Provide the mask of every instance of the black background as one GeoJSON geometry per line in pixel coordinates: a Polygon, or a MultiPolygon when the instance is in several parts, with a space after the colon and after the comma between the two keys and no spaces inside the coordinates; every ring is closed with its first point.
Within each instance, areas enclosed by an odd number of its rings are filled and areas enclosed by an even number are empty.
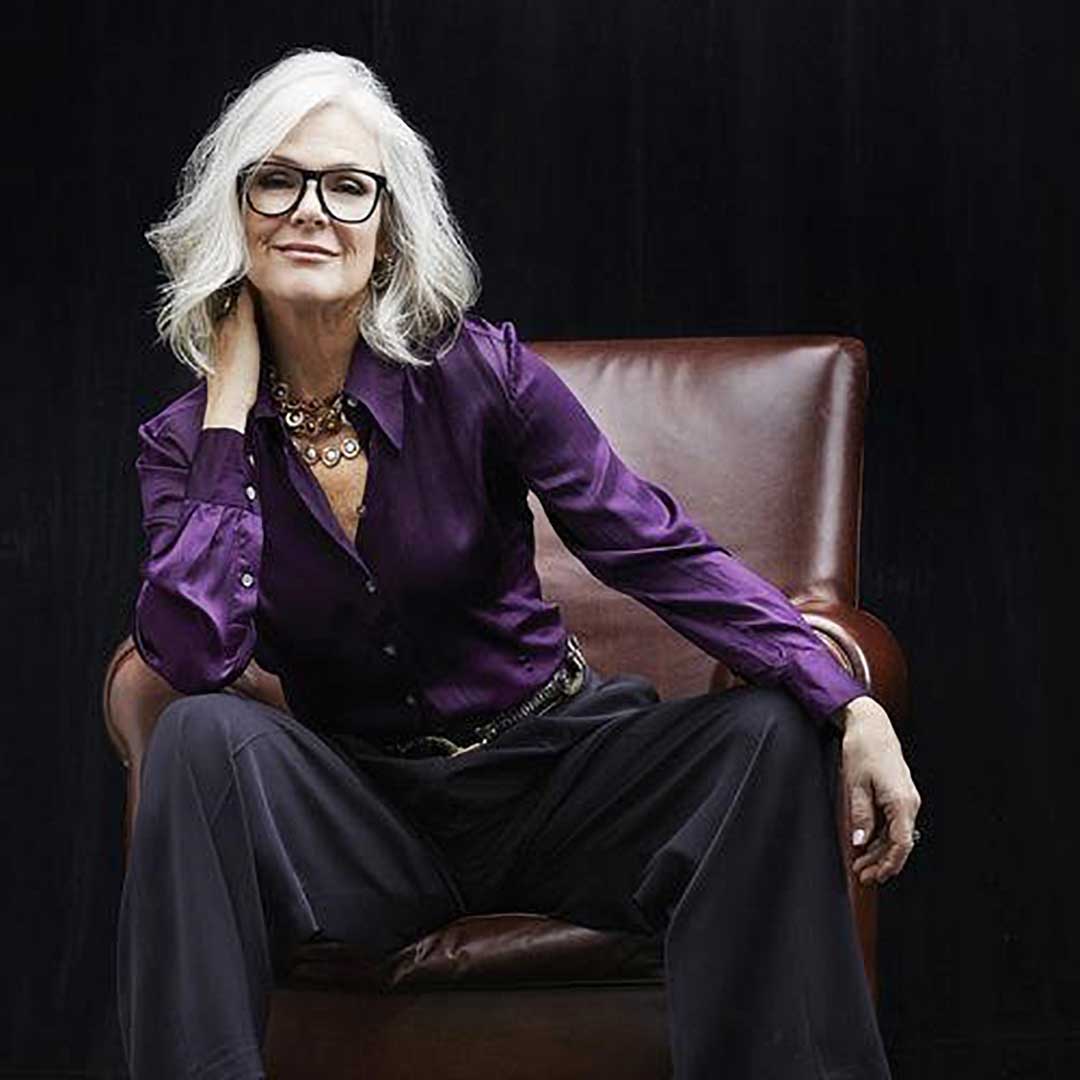
{"type": "Polygon", "coordinates": [[[1064,4],[992,0],[827,0],[435,2],[412,0],[315,5],[267,1],[258,5],[120,4],[9,8],[6,21],[4,401],[3,489],[8,499],[0,526],[6,695],[2,845],[12,864],[2,896],[8,960],[0,1009],[0,1075],[121,1076],[113,966],[124,773],[103,734],[100,695],[104,662],[127,628],[142,545],[134,467],[136,425],[190,384],[190,377],[154,339],[151,310],[160,270],[141,233],[166,210],[181,163],[232,91],[294,46],[329,47],[368,60],[436,151],[452,204],[483,269],[482,315],[516,321],[523,338],[843,331],[863,338],[871,356],[860,602],[892,627],[911,662],[913,714],[901,737],[923,798],[923,844],[881,897],[881,1019],[896,1077],[1072,1077],[1080,1074],[1080,944],[1074,919],[1074,632],[1065,597],[1077,570],[1065,531],[1076,466],[1075,404],[1075,42],[1066,33],[1064,4]]]}

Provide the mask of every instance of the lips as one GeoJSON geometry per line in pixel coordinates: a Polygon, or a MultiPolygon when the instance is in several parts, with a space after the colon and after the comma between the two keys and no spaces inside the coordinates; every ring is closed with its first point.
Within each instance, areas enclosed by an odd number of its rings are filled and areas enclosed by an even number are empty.
{"type": "Polygon", "coordinates": [[[326,256],[333,256],[335,253],[317,245],[313,245],[296,243],[297,244],[277,245],[277,249],[282,252],[302,254],[314,254],[326,256]]]}

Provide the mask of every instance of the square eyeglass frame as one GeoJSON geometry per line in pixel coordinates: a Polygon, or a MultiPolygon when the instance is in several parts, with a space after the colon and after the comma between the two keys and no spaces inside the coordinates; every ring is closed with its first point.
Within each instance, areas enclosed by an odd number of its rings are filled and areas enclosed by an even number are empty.
{"type": "Polygon", "coordinates": [[[357,168],[334,168],[319,170],[306,169],[295,165],[278,162],[261,162],[246,167],[237,174],[237,194],[243,197],[252,210],[262,216],[277,217],[292,213],[305,197],[309,180],[315,180],[317,197],[324,211],[329,217],[342,223],[357,224],[367,220],[373,215],[382,195],[392,197],[392,192],[384,175],[369,170],[357,168]],[[324,196],[322,182],[324,174],[340,172],[359,173],[372,179],[376,184],[376,193],[370,210],[362,218],[344,218],[331,211],[324,196]],[[295,199],[291,205],[282,211],[271,213],[258,209],[252,201],[248,182],[257,170],[271,166],[291,171],[302,176],[302,183],[295,199]]]}

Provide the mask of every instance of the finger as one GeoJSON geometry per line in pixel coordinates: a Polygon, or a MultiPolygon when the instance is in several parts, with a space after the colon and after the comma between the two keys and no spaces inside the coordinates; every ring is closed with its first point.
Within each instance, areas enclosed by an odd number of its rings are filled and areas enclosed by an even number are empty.
{"type": "Polygon", "coordinates": [[[873,869],[874,879],[879,883],[889,880],[898,873],[906,862],[908,852],[894,846],[889,848],[879,863],[873,869]]]}
{"type": "Polygon", "coordinates": [[[865,861],[866,857],[875,853],[879,853],[885,845],[890,842],[887,833],[880,831],[869,839],[869,841],[860,848],[856,849],[854,856],[856,861],[861,860],[865,861]]]}
{"type": "Polygon", "coordinates": [[[894,856],[897,845],[892,836],[893,823],[889,822],[886,827],[876,836],[866,852],[853,863],[853,869],[861,882],[882,881],[890,874],[890,858],[894,856]]]}
{"type": "Polygon", "coordinates": [[[913,831],[916,810],[914,804],[907,801],[886,808],[886,813],[889,818],[889,827],[887,833],[888,842],[884,853],[878,865],[876,876],[878,881],[887,880],[900,872],[914,846],[913,831]]]}
{"type": "Polygon", "coordinates": [[[852,869],[858,874],[864,867],[877,864],[883,856],[886,846],[885,838],[879,836],[873,840],[867,848],[852,861],[852,869]]]}
{"type": "Polygon", "coordinates": [[[858,875],[860,881],[865,883],[870,881],[881,882],[887,879],[889,875],[886,860],[888,849],[882,849],[877,859],[860,870],[858,875]]]}
{"type": "Polygon", "coordinates": [[[852,786],[849,797],[850,803],[850,813],[852,833],[851,840],[852,845],[858,848],[864,846],[870,839],[875,829],[875,815],[872,794],[868,786],[862,782],[857,782],[852,786]]]}
{"type": "Polygon", "coordinates": [[[864,883],[875,881],[879,882],[885,880],[887,874],[885,869],[887,856],[890,849],[887,844],[883,844],[875,853],[874,857],[861,866],[857,872],[858,879],[864,883]]]}
{"type": "Polygon", "coordinates": [[[883,843],[860,859],[857,866],[853,865],[853,872],[860,881],[874,880],[887,850],[883,843]]]}
{"type": "Polygon", "coordinates": [[[886,880],[898,874],[906,863],[914,844],[909,840],[898,844],[894,843],[889,845],[878,867],[878,880],[886,880]]]}
{"type": "Polygon", "coordinates": [[[880,859],[889,842],[889,837],[886,829],[880,827],[885,823],[879,821],[877,830],[861,848],[856,849],[853,867],[857,865],[862,866],[880,859]]]}

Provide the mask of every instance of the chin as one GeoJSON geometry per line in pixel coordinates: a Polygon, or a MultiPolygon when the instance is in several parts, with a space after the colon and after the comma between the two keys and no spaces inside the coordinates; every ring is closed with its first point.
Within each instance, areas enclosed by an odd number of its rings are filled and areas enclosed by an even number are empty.
{"type": "Polygon", "coordinates": [[[268,298],[279,302],[299,304],[330,303],[343,299],[337,289],[312,287],[311,283],[299,283],[294,280],[275,282],[263,291],[268,298]]]}

